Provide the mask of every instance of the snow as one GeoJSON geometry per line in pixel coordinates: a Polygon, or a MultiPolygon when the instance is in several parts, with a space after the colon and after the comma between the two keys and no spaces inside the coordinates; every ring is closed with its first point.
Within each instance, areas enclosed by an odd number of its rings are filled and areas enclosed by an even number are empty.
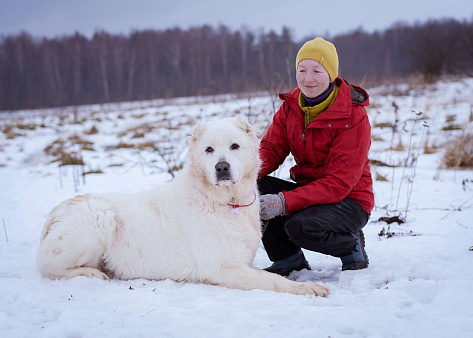
{"type": "MultiPolygon", "coordinates": [[[[77,194],[92,192],[130,192],[142,190],[172,180],[167,167],[180,166],[186,155],[188,134],[195,122],[240,114],[251,120],[261,136],[272,114],[271,97],[262,95],[250,97],[225,96],[49,109],[0,114],[0,130],[5,131],[8,126],[34,124],[35,130],[13,128],[16,137],[9,138],[6,132],[0,133],[0,337],[262,337],[462,337],[473,336],[473,250],[473,170],[446,169],[441,164],[445,149],[465,130],[472,131],[473,79],[459,79],[426,86],[392,85],[370,90],[372,106],[368,111],[373,127],[372,134],[380,140],[373,142],[369,157],[398,167],[372,166],[372,171],[386,177],[388,181],[374,181],[376,205],[365,231],[370,268],[358,271],[341,271],[340,259],[312,252],[304,251],[313,271],[294,272],[289,278],[299,281],[315,281],[331,288],[330,297],[297,296],[259,290],[242,291],[207,285],[138,279],[127,281],[113,280],[105,281],[80,277],[69,280],[50,280],[41,276],[34,264],[42,227],[48,212],[61,201],[77,194]],[[70,145],[84,158],[84,171],[101,170],[105,173],[81,176],[82,167],[60,167],[42,150],[59,138],[66,139],[74,133],[93,143],[94,151],[77,149],[79,145],[70,145]],[[158,150],[114,149],[119,142],[137,144],[145,142],[154,142],[158,150]],[[375,124],[395,122],[393,102],[398,106],[398,133],[392,141],[392,128],[376,128],[375,124]],[[152,127],[142,138],[134,138],[130,128],[145,124],[152,127]],[[377,222],[380,216],[406,216],[404,224],[377,222]],[[463,130],[442,130],[450,114],[463,130]],[[423,154],[423,144],[426,140],[440,149],[432,154],[423,154]],[[405,151],[389,150],[401,138],[405,151]],[[392,238],[378,235],[383,228],[395,234],[392,238]],[[83,134],[93,126],[99,130],[97,134],[83,134]],[[415,120],[415,111],[423,113],[424,120],[415,120]]],[[[263,269],[270,264],[261,244],[253,263],[263,269]]],[[[287,179],[287,169],[291,164],[290,158],[276,174],[287,179]]]]}

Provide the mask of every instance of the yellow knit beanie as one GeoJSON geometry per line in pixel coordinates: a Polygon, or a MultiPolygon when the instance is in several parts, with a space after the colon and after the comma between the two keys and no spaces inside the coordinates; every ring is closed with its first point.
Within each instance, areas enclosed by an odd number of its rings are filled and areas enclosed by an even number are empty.
{"type": "Polygon", "coordinates": [[[300,61],[304,59],[311,59],[317,61],[325,68],[329,75],[332,83],[338,76],[338,68],[339,64],[338,55],[335,47],[332,43],[321,38],[317,37],[315,39],[308,41],[302,46],[297,55],[296,60],[296,71],[300,61]]]}

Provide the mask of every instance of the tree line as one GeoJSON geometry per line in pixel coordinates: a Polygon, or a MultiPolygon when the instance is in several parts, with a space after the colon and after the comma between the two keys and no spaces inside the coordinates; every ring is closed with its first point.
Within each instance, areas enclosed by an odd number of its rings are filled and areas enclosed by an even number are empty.
{"type": "MultiPolygon", "coordinates": [[[[127,35],[119,35],[98,31],[89,39],[78,33],[52,39],[34,37],[25,32],[0,38],[0,110],[11,110],[161,98],[268,90],[272,93],[289,89],[295,86],[295,56],[301,45],[314,36],[295,42],[288,27],[283,28],[280,35],[275,32],[253,31],[243,28],[234,32],[224,25],[217,28],[206,25],[185,30],[177,29],[135,31],[127,35]]],[[[428,81],[432,81],[445,74],[462,74],[473,75],[473,21],[459,21],[452,19],[443,19],[409,25],[398,23],[381,32],[369,33],[360,28],[345,34],[324,37],[335,43],[340,59],[340,75],[353,83],[368,80],[372,83],[383,80],[404,78],[413,74],[420,74],[428,81]]]]}

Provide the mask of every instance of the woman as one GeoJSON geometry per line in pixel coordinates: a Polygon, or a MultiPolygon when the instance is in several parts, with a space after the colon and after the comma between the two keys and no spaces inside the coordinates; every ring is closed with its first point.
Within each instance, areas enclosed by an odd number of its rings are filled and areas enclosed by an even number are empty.
{"type": "Polygon", "coordinates": [[[338,76],[338,55],[333,44],[319,37],[305,43],[298,52],[296,59],[296,78],[298,86],[292,92],[280,95],[283,102],[261,143],[260,154],[263,163],[259,177],[260,203],[260,214],[266,225],[263,237],[263,243],[270,259],[274,263],[265,270],[287,276],[293,270],[311,269],[300,248],[302,248],[342,258],[342,270],[356,270],[368,267],[368,260],[364,247],[364,236],[361,229],[367,224],[374,202],[368,154],[371,142],[371,128],[365,108],[369,103],[367,91],[349,84],[338,76]],[[297,164],[290,169],[291,183],[268,175],[281,165],[291,152],[297,164]]]}

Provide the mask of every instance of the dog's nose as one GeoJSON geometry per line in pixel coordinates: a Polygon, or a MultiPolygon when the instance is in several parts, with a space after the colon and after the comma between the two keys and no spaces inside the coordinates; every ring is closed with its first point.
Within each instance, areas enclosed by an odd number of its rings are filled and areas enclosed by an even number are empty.
{"type": "Polygon", "coordinates": [[[230,170],[230,165],[228,162],[224,161],[219,161],[215,166],[217,178],[217,181],[224,180],[229,180],[231,179],[230,170]]]}

